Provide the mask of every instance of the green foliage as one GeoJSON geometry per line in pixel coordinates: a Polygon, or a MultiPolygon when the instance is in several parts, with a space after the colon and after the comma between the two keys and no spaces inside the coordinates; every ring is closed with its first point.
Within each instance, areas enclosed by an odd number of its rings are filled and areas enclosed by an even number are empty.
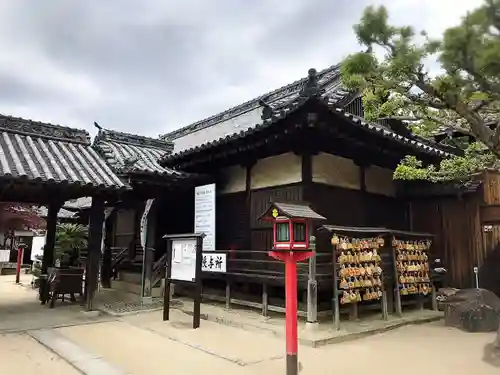
{"type": "Polygon", "coordinates": [[[86,248],[88,243],[88,228],[85,226],[80,224],[62,223],[57,226],[55,244],[55,258],[61,260],[61,264],[72,265],[78,258],[80,250],[86,248]]]}
{"type": "MultiPolygon", "coordinates": [[[[367,50],[348,56],[342,63],[341,74],[345,87],[362,92],[366,119],[372,121],[390,117],[409,122],[413,131],[420,135],[426,136],[438,130],[457,130],[473,138],[489,150],[490,154],[500,157],[500,126],[497,131],[490,125],[498,123],[500,110],[500,0],[485,0],[483,6],[466,15],[457,26],[446,30],[440,40],[431,40],[424,31],[418,34],[409,26],[390,26],[387,8],[370,6],[366,8],[360,21],[354,28],[358,40],[367,50]],[[434,59],[440,63],[441,73],[433,76],[425,66],[434,59]]],[[[444,162],[432,173],[446,173],[445,168],[453,168],[449,172],[461,174],[466,170],[471,170],[485,163],[483,151],[470,153],[463,157],[444,162]],[[471,160],[481,155],[478,161],[471,160]]],[[[411,158],[407,158],[395,175],[415,178],[420,172],[415,175],[409,172],[420,168],[411,158]]],[[[491,160],[491,155],[485,158],[491,160]]]]}
{"type": "Polygon", "coordinates": [[[438,168],[432,165],[428,166],[424,166],[422,162],[413,156],[408,156],[399,164],[394,173],[393,178],[399,180],[428,180],[432,182],[436,182],[469,178],[472,174],[477,173],[487,168],[500,168],[500,162],[496,156],[479,143],[473,143],[467,148],[464,156],[455,156],[442,160],[438,168]]]}

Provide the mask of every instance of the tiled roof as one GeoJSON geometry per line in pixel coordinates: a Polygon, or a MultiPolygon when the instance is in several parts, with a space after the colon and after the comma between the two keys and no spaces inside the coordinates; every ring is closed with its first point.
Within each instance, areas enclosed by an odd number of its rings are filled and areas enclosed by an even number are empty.
{"type": "Polygon", "coordinates": [[[382,137],[392,139],[408,146],[416,150],[441,157],[445,157],[451,155],[450,149],[431,141],[416,137],[410,137],[401,135],[385,126],[365,121],[365,120],[346,111],[338,106],[338,96],[331,98],[323,89],[317,78],[312,77],[312,92],[308,85],[308,80],[303,82],[301,91],[290,100],[272,105],[261,101],[261,120],[251,127],[247,127],[243,130],[229,134],[225,136],[168,156],[163,159],[167,164],[175,161],[188,155],[233,141],[264,130],[300,108],[311,100],[315,100],[324,105],[335,115],[346,119],[354,126],[360,127],[371,133],[375,133],[382,137]]]}
{"type": "Polygon", "coordinates": [[[71,211],[75,211],[87,209],[91,207],[92,201],[92,197],[81,197],[79,198],[67,201],[64,203],[63,208],[71,211]]]}
{"type": "Polygon", "coordinates": [[[0,115],[0,178],[4,179],[54,183],[63,183],[76,186],[104,189],[125,189],[129,188],[113,172],[100,156],[91,148],[89,134],[85,131],[8,116],[0,115]]]}
{"type": "MultiPolygon", "coordinates": [[[[262,101],[274,106],[278,107],[285,103],[298,97],[300,92],[308,78],[303,78],[297,81],[273,91],[265,94],[218,114],[167,134],[160,137],[163,139],[167,139],[174,142],[174,153],[178,153],[193,148],[198,147],[203,145],[234,134],[249,130],[262,123],[261,116],[263,108],[262,101]]],[[[340,65],[334,65],[318,73],[318,86],[324,91],[322,95],[328,95],[331,101],[335,101],[338,107],[342,107],[348,104],[353,97],[349,92],[342,88],[340,81],[340,65]]]]}
{"type": "Polygon", "coordinates": [[[133,173],[151,173],[176,177],[185,177],[185,173],[162,167],[158,162],[160,158],[171,153],[173,147],[171,143],[166,141],[125,133],[100,128],[97,136],[94,141],[94,147],[104,158],[114,171],[120,174],[133,173]]]}
{"type": "Polygon", "coordinates": [[[387,138],[391,138],[409,145],[415,149],[419,149],[427,153],[445,157],[451,155],[449,148],[421,138],[413,137],[405,137],[391,130],[384,126],[366,121],[359,117],[353,115],[340,108],[333,107],[329,104],[330,109],[340,115],[350,120],[355,125],[363,127],[369,131],[375,133],[377,133],[387,138]],[[447,151],[443,148],[449,149],[447,151]]]}
{"type": "MultiPolygon", "coordinates": [[[[72,212],[63,208],[60,208],[58,212],[57,217],[60,219],[71,219],[76,217],[76,212],[72,212]]],[[[43,218],[47,218],[48,212],[48,211],[47,207],[43,206],[38,208],[39,216],[43,218]]]]}

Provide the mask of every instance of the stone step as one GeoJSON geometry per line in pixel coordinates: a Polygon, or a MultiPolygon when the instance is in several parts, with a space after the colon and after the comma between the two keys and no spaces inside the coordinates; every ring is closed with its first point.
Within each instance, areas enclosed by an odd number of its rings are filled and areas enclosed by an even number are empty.
{"type": "MultiPolygon", "coordinates": [[[[132,283],[122,280],[112,280],[111,285],[112,289],[120,291],[137,295],[141,295],[141,284],[132,283]]],[[[159,297],[163,296],[163,289],[159,286],[152,288],[152,297],[159,297]]]]}
{"type": "Polygon", "coordinates": [[[138,272],[134,272],[129,270],[120,270],[118,273],[118,277],[120,281],[124,281],[130,283],[141,285],[142,281],[142,274],[138,272]]]}

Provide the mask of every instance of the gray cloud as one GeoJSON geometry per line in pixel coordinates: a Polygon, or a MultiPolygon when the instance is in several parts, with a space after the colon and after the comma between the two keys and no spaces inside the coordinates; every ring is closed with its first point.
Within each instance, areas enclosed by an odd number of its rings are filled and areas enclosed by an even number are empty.
{"type": "MultiPolygon", "coordinates": [[[[363,8],[371,1],[277,0],[185,0],[181,1],[151,0],[64,1],[56,0],[3,0],[0,4],[0,75],[0,112],[89,129],[94,120],[109,128],[154,136],[201,119],[303,76],[309,67],[323,68],[336,63],[347,54],[358,49],[350,26],[358,20],[363,8]]],[[[393,2],[395,14],[407,21],[408,10],[417,9],[420,18],[433,13],[422,10],[422,1],[391,0],[383,2],[390,7],[393,2]]]]}

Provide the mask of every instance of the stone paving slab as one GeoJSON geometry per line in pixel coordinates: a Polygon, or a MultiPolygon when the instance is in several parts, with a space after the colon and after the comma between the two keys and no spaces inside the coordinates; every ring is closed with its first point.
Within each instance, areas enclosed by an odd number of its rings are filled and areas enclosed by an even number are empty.
{"type": "Polygon", "coordinates": [[[79,371],[61,358],[56,354],[40,344],[26,333],[10,333],[0,335],[0,375],[43,375],[47,374],[60,375],[82,375],[79,371]]]}
{"type": "Polygon", "coordinates": [[[58,355],[85,375],[127,375],[127,374],[109,363],[100,356],[94,354],[74,343],[57,331],[53,329],[47,330],[39,330],[27,332],[29,335],[41,344],[58,355]]]}
{"type": "MultiPolygon", "coordinates": [[[[223,374],[242,375],[253,374],[246,367],[237,364],[215,353],[196,348],[185,343],[169,339],[153,332],[122,322],[109,322],[100,324],[60,328],[56,330],[73,342],[89,351],[107,359],[110,363],[131,374],[138,375],[165,374],[170,373],[178,375],[219,375],[223,374]]],[[[213,342],[218,341],[219,337],[215,333],[212,338],[213,342]]],[[[233,340],[231,344],[237,346],[237,342],[233,340]]]]}
{"type": "Polygon", "coordinates": [[[161,312],[144,313],[132,316],[121,317],[121,321],[152,332],[163,337],[226,359],[242,366],[278,358],[285,358],[285,341],[280,338],[275,338],[261,332],[251,332],[208,321],[202,321],[200,329],[192,329],[192,317],[177,310],[172,310],[169,321],[163,321],[161,312]]]}
{"type": "MultiPolygon", "coordinates": [[[[303,345],[317,347],[329,344],[338,343],[357,339],[395,329],[406,325],[421,324],[443,319],[443,312],[428,310],[409,310],[404,312],[402,318],[391,314],[386,322],[378,316],[370,316],[357,321],[346,321],[342,320],[339,331],[334,330],[332,321],[320,322],[315,329],[309,329],[303,321],[299,321],[298,326],[299,343],[303,345]]],[[[283,338],[285,334],[285,320],[283,315],[276,314],[265,317],[255,311],[239,309],[228,309],[216,304],[203,303],[201,309],[201,316],[203,320],[217,323],[245,330],[264,333],[283,338]]],[[[190,300],[180,299],[174,308],[188,315],[193,315],[193,304],[190,300]]]]}
{"type": "MultiPolygon", "coordinates": [[[[55,308],[51,309],[46,305],[41,305],[38,296],[37,290],[25,285],[18,285],[14,283],[15,278],[12,276],[0,276],[0,333],[15,332],[20,332],[37,329],[70,325],[94,323],[100,321],[109,321],[112,317],[105,315],[86,314],[82,312],[83,307],[78,304],[67,304],[62,305],[60,301],[57,301],[55,308]]],[[[22,275],[21,281],[27,284],[29,275],[22,275]]]]}

